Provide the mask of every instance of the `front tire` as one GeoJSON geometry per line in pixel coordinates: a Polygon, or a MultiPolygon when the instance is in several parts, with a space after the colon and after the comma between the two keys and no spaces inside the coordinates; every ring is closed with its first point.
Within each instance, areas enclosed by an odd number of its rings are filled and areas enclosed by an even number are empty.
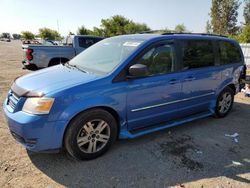
{"type": "Polygon", "coordinates": [[[117,123],[114,117],[108,112],[102,109],[94,109],[82,113],[72,120],[72,122],[70,123],[65,135],[64,144],[67,151],[72,157],[82,160],[88,160],[96,158],[100,156],[105,153],[116,139],[117,137],[117,123]]]}
{"type": "Polygon", "coordinates": [[[233,90],[229,87],[226,87],[220,94],[217,99],[215,113],[216,116],[220,118],[225,117],[231,110],[233,105],[234,99],[234,94],[233,90]]]}

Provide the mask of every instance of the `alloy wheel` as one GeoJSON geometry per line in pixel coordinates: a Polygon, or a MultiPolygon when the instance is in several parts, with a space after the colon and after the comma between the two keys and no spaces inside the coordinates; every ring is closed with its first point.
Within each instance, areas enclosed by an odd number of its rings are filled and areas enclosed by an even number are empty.
{"type": "Polygon", "coordinates": [[[218,109],[220,113],[227,113],[227,111],[229,111],[233,100],[231,94],[229,92],[225,92],[220,99],[218,105],[219,109],[218,109]]]}
{"type": "Polygon", "coordinates": [[[83,125],[82,129],[80,129],[80,130],[77,137],[77,144],[81,151],[82,151],[85,153],[95,153],[99,151],[103,148],[105,147],[105,146],[108,142],[110,138],[110,127],[106,121],[100,119],[96,119],[94,120],[89,121],[83,125]]]}

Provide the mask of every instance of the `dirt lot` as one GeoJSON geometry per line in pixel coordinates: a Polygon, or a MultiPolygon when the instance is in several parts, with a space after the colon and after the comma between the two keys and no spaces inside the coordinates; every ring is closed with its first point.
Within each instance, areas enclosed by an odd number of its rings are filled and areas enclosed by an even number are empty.
{"type": "MultiPolygon", "coordinates": [[[[2,108],[0,108],[0,187],[110,187],[168,187],[172,186],[181,187],[250,187],[250,100],[245,98],[240,93],[236,98],[234,107],[229,116],[223,119],[216,119],[212,117],[190,123],[163,131],[138,138],[138,139],[118,141],[107,154],[95,160],[79,162],[68,158],[65,153],[53,154],[40,154],[28,152],[20,145],[16,143],[10,134],[4,119],[2,108]],[[224,135],[227,134],[233,134],[238,133],[238,143],[231,138],[224,135]]],[[[13,79],[30,71],[22,70],[21,62],[22,56],[20,42],[13,41],[10,43],[0,42],[0,102],[2,104],[13,79]]]]}

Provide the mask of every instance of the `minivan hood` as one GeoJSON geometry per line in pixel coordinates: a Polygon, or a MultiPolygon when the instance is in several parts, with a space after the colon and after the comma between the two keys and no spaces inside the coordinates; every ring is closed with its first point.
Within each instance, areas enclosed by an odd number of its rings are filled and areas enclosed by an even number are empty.
{"type": "MultiPolygon", "coordinates": [[[[101,76],[93,74],[83,72],[74,67],[62,65],[57,65],[59,66],[55,66],[34,72],[21,77],[17,79],[16,80],[14,84],[18,87],[15,88],[22,88],[22,90],[35,92],[39,92],[45,94],[65,88],[71,87],[78,84],[82,84],[95,80],[101,76]]],[[[15,90],[14,92],[18,94],[15,90]]],[[[20,95],[24,95],[24,92],[23,94],[20,95]]]]}

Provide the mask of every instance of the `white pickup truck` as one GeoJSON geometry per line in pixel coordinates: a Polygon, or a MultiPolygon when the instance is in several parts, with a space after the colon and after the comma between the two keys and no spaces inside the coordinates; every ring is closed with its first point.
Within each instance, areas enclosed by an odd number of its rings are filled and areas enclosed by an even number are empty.
{"type": "Polygon", "coordinates": [[[22,45],[24,57],[24,59],[22,62],[23,66],[27,69],[34,70],[43,68],[59,64],[60,63],[64,63],[68,61],[77,55],[90,46],[98,42],[104,38],[93,36],[89,36],[73,35],[66,38],[66,42],[63,46],[51,45],[22,45]]]}

